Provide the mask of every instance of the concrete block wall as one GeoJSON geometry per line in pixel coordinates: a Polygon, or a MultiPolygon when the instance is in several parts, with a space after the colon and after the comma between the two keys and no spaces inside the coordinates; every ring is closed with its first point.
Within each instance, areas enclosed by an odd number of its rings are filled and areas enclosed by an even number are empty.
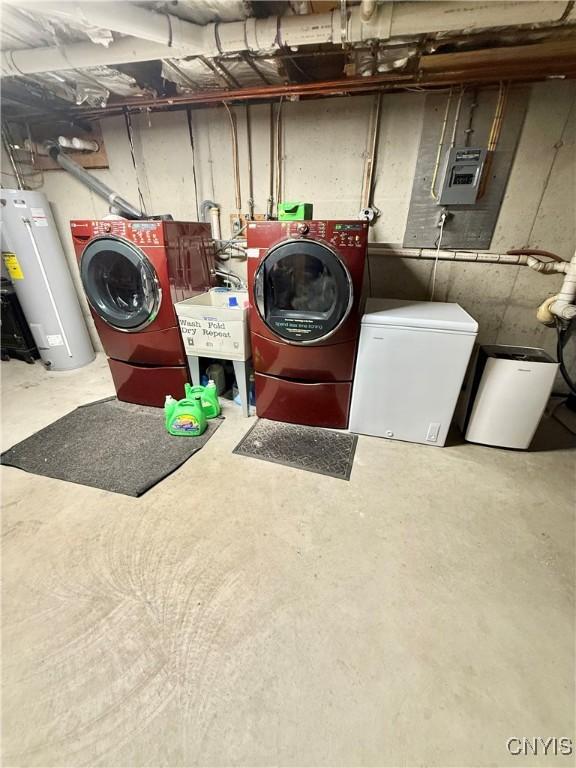
{"type": "MultiPolygon", "coordinates": [[[[134,163],[125,118],[110,118],[101,122],[111,168],[93,172],[135,204],[141,197],[148,212],[171,213],[177,218],[195,220],[200,202],[208,197],[221,205],[223,237],[230,233],[230,215],[236,212],[229,116],[223,107],[190,110],[190,125],[186,112],[140,114],[132,118],[134,163]]],[[[542,247],[570,259],[576,246],[575,125],[576,82],[550,81],[533,85],[528,109],[491,249],[497,252],[520,246],[542,247]]],[[[363,170],[373,95],[282,103],[282,172],[281,199],[313,201],[315,218],[355,218],[360,210],[363,170]]],[[[558,290],[561,278],[540,276],[524,267],[460,263],[439,263],[436,295],[439,300],[458,301],[480,321],[481,341],[538,345],[554,351],[555,333],[536,323],[535,309],[542,300],[558,290]]],[[[403,238],[421,130],[425,94],[413,92],[383,96],[374,202],[383,212],[370,234],[372,240],[397,245],[403,238]]],[[[62,171],[45,172],[43,189],[51,203],[77,286],[79,282],[67,224],[71,218],[100,217],[107,212],[106,204],[62,171]]],[[[433,262],[371,256],[372,295],[427,299],[433,262]]],[[[270,105],[250,106],[255,210],[264,214],[269,194],[270,152],[270,105]]],[[[246,212],[249,188],[245,105],[234,108],[238,125],[242,210],[246,212]]],[[[241,275],[245,269],[243,263],[228,262],[241,275]]]]}

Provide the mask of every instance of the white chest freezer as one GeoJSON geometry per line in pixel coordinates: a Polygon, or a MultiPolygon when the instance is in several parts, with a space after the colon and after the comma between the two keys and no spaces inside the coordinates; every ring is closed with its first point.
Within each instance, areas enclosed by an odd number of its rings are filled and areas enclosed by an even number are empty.
{"type": "Polygon", "coordinates": [[[351,404],[350,430],[357,433],[440,446],[444,445],[478,329],[478,323],[458,304],[384,299],[368,299],[362,322],[351,404]]]}

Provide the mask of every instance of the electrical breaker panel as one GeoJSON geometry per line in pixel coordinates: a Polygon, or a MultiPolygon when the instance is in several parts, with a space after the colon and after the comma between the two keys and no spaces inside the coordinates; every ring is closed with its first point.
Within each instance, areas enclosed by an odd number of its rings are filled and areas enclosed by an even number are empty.
{"type": "Polygon", "coordinates": [[[477,199],[482,172],[486,157],[486,150],[478,148],[454,147],[448,150],[445,160],[442,181],[438,203],[445,206],[464,205],[474,205],[477,199]]]}

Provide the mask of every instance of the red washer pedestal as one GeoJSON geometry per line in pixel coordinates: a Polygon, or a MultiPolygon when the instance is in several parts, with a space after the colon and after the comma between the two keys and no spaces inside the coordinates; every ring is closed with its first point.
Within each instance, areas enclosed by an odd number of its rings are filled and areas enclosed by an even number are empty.
{"type": "Polygon", "coordinates": [[[255,387],[258,416],[272,420],[328,428],[346,429],[348,424],[348,416],[352,382],[335,382],[313,383],[292,381],[255,372],[255,387]]]}
{"type": "Polygon", "coordinates": [[[148,406],[163,407],[166,395],[170,394],[177,399],[184,397],[184,385],[189,381],[187,368],[183,366],[140,366],[112,359],[108,360],[116,390],[118,399],[127,402],[148,406]]]}

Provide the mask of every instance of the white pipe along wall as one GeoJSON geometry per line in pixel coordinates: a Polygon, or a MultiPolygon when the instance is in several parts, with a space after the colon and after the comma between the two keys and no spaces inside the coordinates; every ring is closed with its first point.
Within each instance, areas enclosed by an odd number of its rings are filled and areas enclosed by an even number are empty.
{"type": "Polygon", "coordinates": [[[478,3],[436,2],[389,2],[377,4],[372,0],[366,0],[360,5],[347,9],[344,16],[340,9],[321,14],[296,15],[209,24],[200,26],[173,16],[121,2],[81,3],[22,2],[18,0],[8,0],[13,4],[50,17],[57,15],[83,19],[87,24],[131,36],[104,47],[91,43],[74,43],[62,46],[6,51],[1,54],[1,75],[29,74],[97,65],[108,65],[181,56],[217,56],[223,53],[230,53],[271,51],[285,46],[294,47],[327,43],[358,43],[376,39],[385,40],[393,37],[460,30],[469,31],[500,26],[551,23],[558,22],[572,6],[564,0],[478,3]]]}
{"type": "Polygon", "coordinates": [[[576,318],[576,252],[570,262],[549,262],[545,263],[534,257],[530,256],[527,260],[527,266],[539,272],[547,274],[558,273],[564,273],[565,277],[560,292],[554,296],[546,299],[538,310],[538,319],[546,325],[553,325],[555,317],[568,322],[576,318]]]}

